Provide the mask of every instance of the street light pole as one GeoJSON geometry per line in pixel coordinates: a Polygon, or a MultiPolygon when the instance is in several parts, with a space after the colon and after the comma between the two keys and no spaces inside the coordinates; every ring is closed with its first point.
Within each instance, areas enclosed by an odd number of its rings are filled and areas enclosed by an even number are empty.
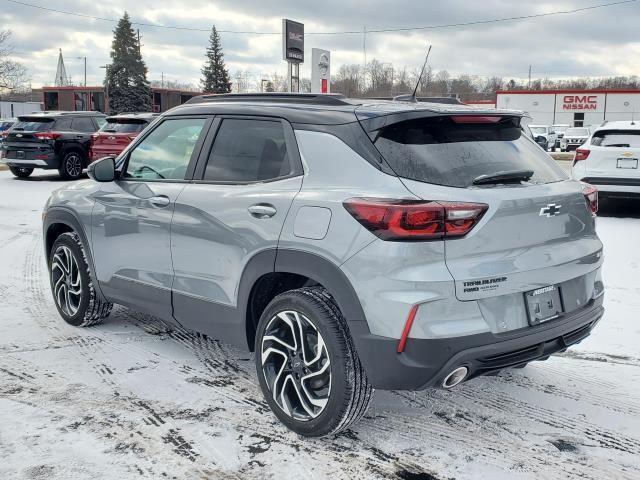
{"type": "Polygon", "coordinates": [[[76,57],[79,59],[83,59],[84,61],[84,87],[88,86],[87,85],[87,57],[85,56],[83,57],[76,57]]]}
{"type": "Polygon", "coordinates": [[[106,77],[108,72],[109,64],[98,67],[100,68],[104,68],[105,70],[104,94],[105,107],[104,105],[105,112],[103,113],[110,113],[109,99],[108,86],[108,82],[106,77]]]}

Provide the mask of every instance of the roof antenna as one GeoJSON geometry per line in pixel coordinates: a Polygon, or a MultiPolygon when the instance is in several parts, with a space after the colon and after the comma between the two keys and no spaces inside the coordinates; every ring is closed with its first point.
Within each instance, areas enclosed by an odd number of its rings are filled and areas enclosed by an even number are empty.
{"type": "Polygon", "coordinates": [[[433,45],[429,45],[425,60],[420,74],[418,78],[414,89],[412,94],[405,94],[399,95],[393,98],[393,101],[401,101],[417,103],[418,101],[416,96],[417,90],[419,86],[426,67],[428,62],[429,56],[433,45]]]}

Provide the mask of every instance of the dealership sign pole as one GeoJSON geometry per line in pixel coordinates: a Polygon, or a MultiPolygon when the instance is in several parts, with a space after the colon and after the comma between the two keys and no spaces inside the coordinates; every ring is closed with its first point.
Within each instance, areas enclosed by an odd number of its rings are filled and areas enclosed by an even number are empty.
{"type": "Polygon", "coordinates": [[[300,79],[299,78],[299,65],[304,62],[304,24],[290,20],[282,19],[283,33],[283,59],[287,61],[288,65],[288,81],[287,83],[289,92],[299,92],[300,79]]]}
{"type": "Polygon", "coordinates": [[[312,48],[312,67],[311,90],[312,93],[330,93],[330,52],[326,50],[316,48],[312,48]]]}

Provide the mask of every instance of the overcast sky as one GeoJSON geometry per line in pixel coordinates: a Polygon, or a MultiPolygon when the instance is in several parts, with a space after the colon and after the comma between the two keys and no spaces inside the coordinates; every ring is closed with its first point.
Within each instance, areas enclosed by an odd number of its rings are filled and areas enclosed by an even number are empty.
{"type": "MultiPolygon", "coordinates": [[[[452,74],[468,73],[482,76],[525,77],[531,63],[534,77],[640,75],[640,2],[631,3],[571,14],[480,25],[406,32],[368,34],[366,42],[367,60],[374,58],[401,67],[417,68],[423,59],[426,43],[433,44],[430,63],[435,70],[447,69],[452,74]]],[[[280,32],[282,17],[304,22],[306,32],[320,32],[422,26],[457,23],[574,9],[616,0],[517,1],[509,0],[325,0],[321,1],[249,0],[182,1],[174,0],[138,0],[134,2],[119,0],[46,2],[42,0],[24,0],[28,3],[93,16],[116,19],[127,9],[134,22],[205,29],[215,24],[219,30],[280,32]]],[[[81,82],[83,74],[82,56],[88,56],[88,84],[102,84],[103,72],[98,66],[108,63],[114,23],[52,12],[0,0],[0,28],[12,29],[15,56],[26,64],[34,87],[53,83],[58,49],[62,49],[68,73],[74,82],[81,82]]],[[[197,84],[209,33],[140,26],[143,46],[142,51],[152,80],[159,80],[163,71],[166,79],[197,84]]],[[[275,72],[286,74],[286,65],[281,58],[281,36],[222,33],[226,63],[231,71],[248,70],[257,76],[275,72]]],[[[363,34],[340,35],[306,35],[305,54],[310,59],[311,47],[325,48],[332,51],[332,73],[343,63],[363,63],[363,34]]],[[[302,77],[311,75],[308,61],[301,68],[302,77]]]]}

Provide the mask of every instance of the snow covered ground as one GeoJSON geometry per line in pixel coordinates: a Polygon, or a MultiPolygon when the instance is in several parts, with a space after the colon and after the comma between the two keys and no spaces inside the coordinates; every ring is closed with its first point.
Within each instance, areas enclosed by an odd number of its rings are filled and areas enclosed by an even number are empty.
{"type": "Polygon", "coordinates": [[[589,339],[561,356],[528,367],[470,381],[451,391],[377,392],[371,409],[359,425],[337,438],[314,440],[301,439],[281,426],[262,400],[250,355],[188,331],[172,330],[156,319],[118,307],[105,324],[88,330],[69,327],[59,318],[50,295],[43,261],[40,222],[41,209],[50,191],[64,184],[51,174],[37,173],[28,181],[15,181],[7,171],[0,174],[0,479],[271,478],[527,479],[640,479],[640,202],[605,206],[597,225],[605,246],[606,316],[589,339]]]}

